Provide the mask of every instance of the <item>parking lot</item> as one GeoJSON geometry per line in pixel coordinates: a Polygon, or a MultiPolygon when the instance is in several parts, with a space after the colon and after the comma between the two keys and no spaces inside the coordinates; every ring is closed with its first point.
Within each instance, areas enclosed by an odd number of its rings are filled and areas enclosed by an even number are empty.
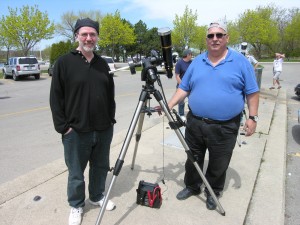
{"type": "MultiPolygon", "coordinates": [[[[60,141],[60,135],[54,129],[49,104],[49,91],[51,79],[47,73],[43,73],[40,80],[35,80],[33,77],[21,79],[20,81],[15,81],[11,79],[0,79],[0,99],[1,103],[0,112],[0,127],[1,131],[0,140],[1,144],[0,159],[0,184],[15,178],[36,168],[59,158],[63,157],[62,145],[60,141]]],[[[129,71],[120,71],[115,73],[116,98],[117,108],[116,115],[117,123],[114,131],[117,133],[128,128],[134,112],[144,82],[141,81],[140,72],[135,75],[131,75],[129,71]]],[[[175,79],[170,80],[161,74],[161,78],[167,97],[171,97],[175,90],[175,79]]],[[[154,99],[150,104],[159,105],[154,99]]],[[[119,68],[126,64],[120,64],[119,68]]],[[[154,119],[152,118],[146,120],[154,119]]]]}

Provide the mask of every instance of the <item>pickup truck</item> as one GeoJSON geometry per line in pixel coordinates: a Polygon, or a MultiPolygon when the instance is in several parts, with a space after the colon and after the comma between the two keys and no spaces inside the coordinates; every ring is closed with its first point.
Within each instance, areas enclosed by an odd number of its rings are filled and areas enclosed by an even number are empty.
{"type": "Polygon", "coordinates": [[[10,57],[8,61],[4,66],[2,70],[3,72],[4,78],[7,80],[8,76],[12,76],[15,81],[19,80],[20,77],[25,77],[34,76],[36,80],[37,79],[40,79],[40,73],[41,73],[38,61],[35,57],[10,57]]]}

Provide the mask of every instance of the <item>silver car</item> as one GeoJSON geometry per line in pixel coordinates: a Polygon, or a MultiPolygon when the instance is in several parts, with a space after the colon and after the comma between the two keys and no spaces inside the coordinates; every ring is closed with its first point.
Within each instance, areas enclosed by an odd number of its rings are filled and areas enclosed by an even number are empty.
{"type": "Polygon", "coordinates": [[[36,58],[37,57],[11,57],[5,65],[4,64],[3,71],[4,76],[5,80],[8,76],[12,76],[15,81],[19,80],[20,77],[25,77],[34,76],[36,80],[37,79],[40,79],[40,73],[41,73],[39,64],[36,58]]]}

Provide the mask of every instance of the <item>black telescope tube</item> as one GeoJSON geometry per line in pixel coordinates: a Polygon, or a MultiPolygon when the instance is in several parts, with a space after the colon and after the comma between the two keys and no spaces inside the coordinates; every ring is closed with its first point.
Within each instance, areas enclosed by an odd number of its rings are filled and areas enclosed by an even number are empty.
{"type": "Polygon", "coordinates": [[[160,36],[162,49],[163,57],[168,78],[172,78],[173,74],[172,73],[173,66],[172,53],[172,46],[171,35],[171,31],[169,28],[165,27],[166,28],[160,28],[158,31],[158,35],[160,36]]]}

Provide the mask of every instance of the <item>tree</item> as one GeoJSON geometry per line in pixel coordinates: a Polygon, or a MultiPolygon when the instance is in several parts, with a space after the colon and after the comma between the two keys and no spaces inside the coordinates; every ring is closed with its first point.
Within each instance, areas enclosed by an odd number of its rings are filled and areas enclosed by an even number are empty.
{"type": "Polygon", "coordinates": [[[296,29],[300,27],[300,13],[298,10],[298,12],[294,14],[291,20],[287,25],[284,31],[284,40],[286,47],[286,51],[285,53],[289,56],[299,56],[300,54],[300,30],[298,29],[296,29]]]}
{"type": "Polygon", "coordinates": [[[73,43],[69,40],[65,42],[62,41],[58,43],[54,44],[52,44],[51,48],[50,59],[50,63],[52,64],[61,56],[67,53],[71,50],[75,48],[76,48],[76,43],[73,42],[73,43]]]}
{"type": "Polygon", "coordinates": [[[42,53],[43,57],[41,58],[46,59],[50,59],[51,50],[51,46],[47,46],[43,49],[42,53]]]}
{"type": "Polygon", "coordinates": [[[154,28],[148,29],[146,35],[145,34],[145,39],[147,44],[145,50],[145,55],[148,56],[150,55],[151,50],[154,50],[159,52],[163,51],[161,50],[162,48],[160,38],[160,36],[158,34],[158,30],[155,26],[154,28]]]}
{"type": "Polygon", "coordinates": [[[229,35],[229,44],[233,46],[234,46],[241,43],[240,33],[238,29],[238,24],[234,22],[231,22],[231,21],[227,23],[227,31],[229,35]]]}
{"type": "Polygon", "coordinates": [[[100,11],[79,11],[78,15],[77,15],[72,11],[64,13],[61,17],[61,23],[58,23],[56,26],[56,33],[64,37],[66,37],[67,40],[72,40],[70,41],[75,42],[75,36],[74,34],[75,26],[77,19],[89,18],[100,23],[101,20],[103,16],[102,15],[100,11]]]}
{"type": "Polygon", "coordinates": [[[37,6],[33,7],[25,6],[20,10],[20,15],[17,8],[15,10],[9,7],[9,15],[5,17],[3,15],[0,24],[2,32],[1,35],[5,38],[10,39],[13,46],[22,50],[23,54],[27,56],[30,50],[38,43],[43,39],[51,39],[54,32],[54,24],[49,21],[47,13],[43,13],[39,11],[37,6]]]}
{"type": "Polygon", "coordinates": [[[134,43],[136,38],[134,32],[134,30],[127,24],[129,23],[124,23],[121,19],[119,11],[116,11],[114,15],[110,14],[108,14],[102,18],[101,24],[100,27],[99,42],[98,43],[100,47],[110,50],[110,54],[113,58],[114,57],[116,53],[120,54],[120,46],[124,46],[126,45],[133,44],[134,43]]]}
{"type": "Polygon", "coordinates": [[[183,17],[181,17],[176,14],[175,15],[175,19],[173,22],[174,28],[172,32],[172,39],[173,45],[178,47],[178,48],[182,50],[187,46],[188,46],[192,43],[194,43],[198,40],[196,40],[197,26],[196,22],[197,18],[197,11],[193,14],[192,10],[189,10],[188,6],[186,6],[185,10],[182,16],[183,17]]]}
{"type": "Polygon", "coordinates": [[[10,50],[12,46],[12,40],[5,35],[5,31],[3,30],[3,26],[0,26],[0,37],[1,35],[0,42],[0,47],[5,47],[6,49],[6,61],[8,61],[9,55],[10,50]]]}
{"type": "Polygon", "coordinates": [[[290,21],[289,17],[287,13],[287,11],[288,10],[277,7],[273,7],[273,10],[272,15],[274,22],[275,20],[277,24],[277,28],[279,33],[279,37],[278,42],[274,43],[271,49],[274,49],[276,53],[277,52],[282,52],[284,43],[283,41],[284,35],[284,31],[286,26],[290,21]],[[276,48],[278,50],[275,50],[276,48]]]}
{"type": "Polygon", "coordinates": [[[134,26],[134,32],[136,36],[136,54],[137,52],[140,58],[138,59],[141,59],[142,54],[144,57],[147,53],[147,49],[148,41],[146,38],[147,32],[147,25],[141,20],[139,20],[134,26]]]}
{"type": "Polygon", "coordinates": [[[248,10],[240,16],[238,26],[241,37],[243,41],[250,43],[253,47],[258,58],[261,58],[262,52],[264,46],[271,48],[273,43],[276,43],[279,39],[279,33],[277,27],[277,23],[272,18],[272,7],[267,7],[263,8],[259,6],[256,11],[252,10],[248,10]]]}
{"type": "MultiPolygon", "coordinates": [[[[124,20],[124,22],[128,23],[130,27],[134,28],[134,33],[136,37],[136,41],[132,44],[126,45],[124,47],[126,50],[127,55],[131,55],[131,57],[138,55],[139,57],[144,56],[150,56],[151,49],[152,50],[160,51],[161,47],[160,41],[158,33],[158,29],[156,27],[149,29],[148,29],[146,25],[142,20],[138,21],[135,25],[131,25],[128,21],[124,20]]],[[[140,60],[140,57],[139,59],[136,60],[140,60]]]]}
{"type": "Polygon", "coordinates": [[[204,51],[206,48],[206,42],[207,26],[197,26],[196,28],[195,39],[194,37],[192,44],[191,42],[191,47],[198,49],[199,49],[200,52],[204,51]]]}

